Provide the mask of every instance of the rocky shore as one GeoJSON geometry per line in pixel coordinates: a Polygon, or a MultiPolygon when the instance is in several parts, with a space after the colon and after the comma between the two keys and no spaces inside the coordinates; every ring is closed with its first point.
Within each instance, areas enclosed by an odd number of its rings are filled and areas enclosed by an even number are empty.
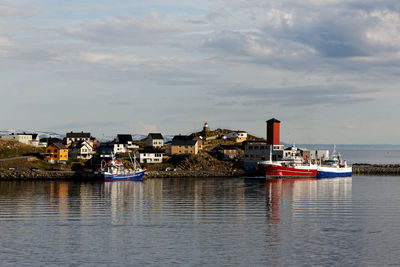
{"type": "Polygon", "coordinates": [[[150,178],[181,178],[202,177],[238,177],[245,176],[246,172],[242,170],[228,171],[181,171],[177,170],[179,171],[151,171],[147,172],[145,177],[150,178]]]}
{"type": "Polygon", "coordinates": [[[400,164],[353,164],[353,175],[400,175],[400,164]]]}
{"type": "MultiPolygon", "coordinates": [[[[80,172],[68,171],[36,171],[26,170],[22,171],[8,170],[0,170],[0,180],[94,180],[93,175],[88,175],[80,172]]],[[[219,171],[215,170],[211,171],[190,171],[186,170],[166,171],[148,171],[145,176],[145,178],[182,178],[205,177],[241,177],[255,175],[242,170],[235,169],[234,171],[223,170],[219,171]]],[[[386,164],[382,165],[364,164],[353,164],[353,175],[400,175],[400,164],[386,164]]]]}
{"type": "Polygon", "coordinates": [[[37,171],[25,170],[21,171],[7,170],[0,170],[0,180],[68,180],[73,179],[81,177],[81,173],[77,172],[69,171],[37,171]]]}

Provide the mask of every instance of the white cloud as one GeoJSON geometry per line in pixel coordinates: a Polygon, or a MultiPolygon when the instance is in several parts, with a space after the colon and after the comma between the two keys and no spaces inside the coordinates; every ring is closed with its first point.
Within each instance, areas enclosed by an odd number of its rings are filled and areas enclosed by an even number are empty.
{"type": "Polygon", "coordinates": [[[4,5],[0,4],[0,17],[25,17],[32,16],[34,13],[35,12],[31,9],[19,6],[12,6],[4,5]]]}
{"type": "Polygon", "coordinates": [[[167,19],[156,12],[153,12],[146,17],[142,18],[135,18],[129,15],[115,18],[108,18],[99,23],[86,23],[81,25],[80,28],[70,28],[65,32],[74,38],[97,43],[104,45],[133,46],[138,45],[152,45],[156,46],[165,43],[170,37],[182,32],[186,29],[183,25],[168,21],[167,19]]]}
{"type": "Polygon", "coordinates": [[[158,130],[157,126],[149,123],[140,121],[135,127],[134,125],[134,132],[139,134],[143,134],[154,133],[158,132],[158,130]]]}
{"type": "Polygon", "coordinates": [[[275,28],[280,28],[283,26],[293,27],[294,14],[291,12],[286,12],[273,8],[267,11],[267,18],[268,24],[275,28]]]}

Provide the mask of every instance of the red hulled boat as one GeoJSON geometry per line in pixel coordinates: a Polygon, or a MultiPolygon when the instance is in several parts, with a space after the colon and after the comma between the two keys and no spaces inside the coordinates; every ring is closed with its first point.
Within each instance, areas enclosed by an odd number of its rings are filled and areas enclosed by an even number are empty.
{"type": "Polygon", "coordinates": [[[267,178],[317,178],[317,165],[307,162],[302,158],[297,155],[297,148],[293,145],[289,154],[289,157],[280,161],[272,161],[272,151],[270,151],[270,160],[268,161],[259,162],[259,165],[264,166],[266,173],[267,178]]]}
{"type": "Polygon", "coordinates": [[[317,174],[317,166],[308,164],[291,164],[282,160],[281,162],[264,163],[265,167],[266,175],[267,178],[316,178],[317,174]]]}

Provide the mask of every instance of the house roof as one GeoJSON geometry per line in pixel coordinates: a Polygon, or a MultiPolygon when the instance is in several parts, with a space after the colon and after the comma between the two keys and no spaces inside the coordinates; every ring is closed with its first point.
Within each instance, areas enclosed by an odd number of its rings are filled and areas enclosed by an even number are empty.
{"type": "Polygon", "coordinates": [[[57,147],[59,149],[67,149],[64,145],[58,142],[54,142],[56,143],[49,144],[54,146],[57,147]]]}
{"type": "Polygon", "coordinates": [[[45,142],[49,144],[58,142],[60,143],[63,141],[59,138],[52,137],[48,137],[46,138],[42,138],[41,137],[40,142],[45,142]]]}
{"type": "Polygon", "coordinates": [[[119,134],[117,135],[118,143],[127,144],[128,142],[132,142],[133,141],[132,136],[133,135],[127,134],[119,134]]]}
{"type": "Polygon", "coordinates": [[[164,139],[161,133],[149,133],[148,136],[149,139],[151,137],[153,139],[164,139]]]}
{"type": "Polygon", "coordinates": [[[77,148],[79,149],[85,146],[87,146],[91,147],[91,145],[85,141],[76,141],[78,142],[73,142],[70,146],[70,148],[77,148]]]}
{"type": "Polygon", "coordinates": [[[172,141],[183,140],[193,140],[195,136],[191,135],[185,136],[187,135],[177,135],[173,137],[172,141]]]}
{"type": "Polygon", "coordinates": [[[280,121],[274,118],[271,119],[265,122],[270,123],[280,123],[280,121]]]}
{"type": "Polygon", "coordinates": [[[199,141],[190,139],[188,140],[189,139],[183,140],[180,139],[176,140],[172,140],[172,145],[185,145],[192,146],[196,144],[199,141]]]}
{"type": "Polygon", "coordinates": [[[90,133],[86,133],[82,132],[78,133],[71,132],[66,134],[66,138],[90,138],[91,136],[91,134],[90,133]]]}

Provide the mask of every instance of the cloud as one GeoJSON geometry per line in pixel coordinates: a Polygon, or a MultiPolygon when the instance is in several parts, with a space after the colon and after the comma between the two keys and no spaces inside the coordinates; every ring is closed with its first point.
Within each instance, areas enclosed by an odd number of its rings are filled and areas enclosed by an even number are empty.
{"type": "Polygon", "coordinates": [[[0,17],[27,17],[32,16],[34,15],[34,11],[31,9],[19,6],[14,6],[4,5],[0,4],[0,17]]]}
{"type": "Polygon", "coordinates": [[[156,46],[166,42],[167,39],[184,31],[185,27],[181,24],[174,23],[169,21],[158,13],[154,12],[143,18],[135,18],[131,16],[122,16],[115,18],[108,18],[99,23],[90,23],[82,24],[80,28],[76,29],[71,28],[67,29],[66,33],[73,38],[105,45],[131,46],[142,45],[154,45],[156,46]]]}
{"type": "Polygon", "coordinates": [[[134,132],[138,134],[145,134],[158,132],[158,129],[156,125],[154,125],[144,122],[141,121],[137,123],[137,124],[134,128],[134,132]]]}
{"type": "Polygon", "coordinates": [[[380,90],[372,89],[360,89],[349,86],[342,85],[308,86],[273,88],[252,88],[245,85],[241,86],[236,85],[228,89],[209,92],[212,94],[226,97],[225,101],[230,98],[235,99],[237,103],[246,106],[251,103],[252,106],[267,105],[278,105],[283,107],[288,106],[318,106],[325,105],[342,106],[354,103],[370,101],[374,100],[373,94],[375,94],[380,90]]]}
{"type": "Polygon", "coordinates": [[[88,63],[110,65],[117,65],[121,66],[126,65],[141,66],[145,65],[148,67],[153,67],[170,66],[175,64],[179,64],[183,63],[183,60],[178,59],[171,57],[166,57],[144,58],[140,58],[133,54],[127,53],[113,53],[91,52],[84,52],[79,55],[80,60],[88,63]]]}
{"type": "Polygon", "coordinates": [[[399,10],[400,4],[390,1],[385,4],[369,1],[364,1],[362,6],[358,1],[305,1],[299,2],[283,1],[278,5],[269,4],[264,1],[238,1],[226,2],[226,10],[218,12],[225,15],[227,9],[234,12],[228,20],[235,28],[213,32],[204,42],[204,49],[214,48],[216,52],[222,52],[226,55],[230,54],[234,58],[238,56],[245,56],[256,63],[260,63],[260,57],[266,59],[274,59],[281,58],[284,63],[289,57],[293,59],[300,58],[309,61],[311,56],[313,63],[316,58],[327,59],[340,59],[366,57],[374,57],[381,55],[400,52],[400,15],[399,10]],[[231,20],[238,17],[242,18],[241,25],[236,25],[231,20]]]}

